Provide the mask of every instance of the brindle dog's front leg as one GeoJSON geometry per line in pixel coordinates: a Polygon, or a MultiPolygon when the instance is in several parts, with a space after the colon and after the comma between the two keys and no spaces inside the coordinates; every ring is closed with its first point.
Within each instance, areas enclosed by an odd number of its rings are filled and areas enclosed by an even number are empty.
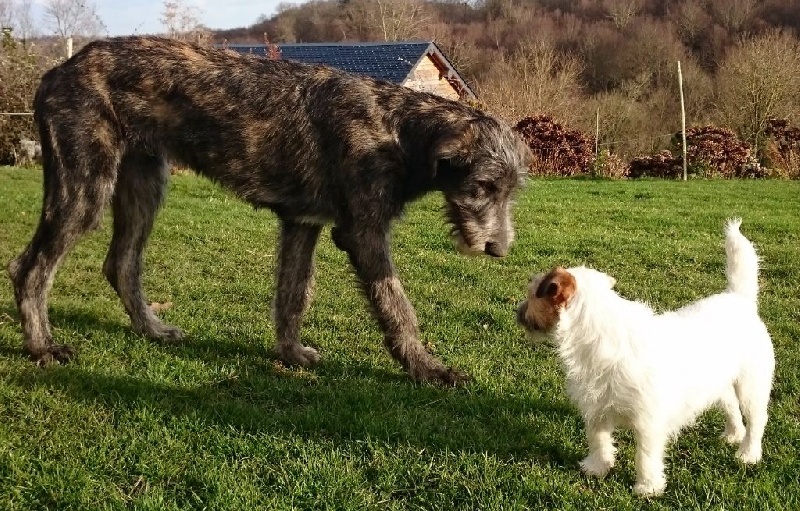
{"type": "Polygon", "coordinates": [[[317,351],[300,343],[300,329],[302,317],[308,306],[313,292],[314,254],[321,227],[284,220],[281,225],[277,271],[276,293],[274,305],[274,316],[276,331],[276,341],[275,350],[279,359],[288,364],[308,367],[316,364],[320,357],[317,351]]]}
{"type": "Polygon", "coordinates": [[[469,381],[469,376],[465,373],[445,366],[436,358],[426,351],[419,339],[418,323],[414,309],[405,294],[401,283],[397,276],[391,259],[387,232],[376,228],[357,231],[336,226],[332,231],[332,236],[336,245],[347,253],[355,269],[375,315],[385,335],[385,344],[391,354],[403,367],[416,382],[430,381],[452,386],[469,381]]]}

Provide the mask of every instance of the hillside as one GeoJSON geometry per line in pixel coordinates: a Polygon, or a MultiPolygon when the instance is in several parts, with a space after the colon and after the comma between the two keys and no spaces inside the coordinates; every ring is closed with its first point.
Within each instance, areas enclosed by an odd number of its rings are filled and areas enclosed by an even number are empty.
{"type": "Polygon", "coordinates": [[[601,141],[617,152],[632,154],[662,149],[681,124],[677,106],[677,60],[683,67],[689,125],[716,124],[731,127],[745,139],[749,133],[735,112],[727,112],[723,102],[739,103],[741,91],[729,89],[748,88],[753,76],[744,76],[740,64],[752,58],[762,63],[763,68],[788,79],[787,88],[796,92],[779,99],[769,115],[796,120],[799,109],[800,71],[783,68],[792,65],[800,22],[800,8],[796,0],[734,0],[673,2],[665,0],[488,0],[484,1],[340,0],[281,6],[275,16],[262,18],[249,27],[215,32],[215,42],[262,42],[265,37],[274,42],[368,41],[406,39],[435,39],[474,88],[488,109],[512,121],[534,114],[547,114],[590,133],[594,132],[596,116],[600,112],[601,141]],[[772,46],[771,53],[754,55],[753,44],[766,39],[759,49],[772,46]]]}

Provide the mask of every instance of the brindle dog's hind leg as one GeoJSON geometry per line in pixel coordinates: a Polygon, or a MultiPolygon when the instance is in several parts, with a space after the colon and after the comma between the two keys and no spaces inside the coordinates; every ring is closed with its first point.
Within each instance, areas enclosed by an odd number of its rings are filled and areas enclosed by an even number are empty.
{"type": "Polygon", "coordinates": [[[134,331],[154,339],[179,340],[183,337],[181,330],[163,323],[157,318],[148,305],[141,283],[142,267],[142,255],[153,226],[156,215],[163,200],[168,174],[168,169],[164,158],[129,149],[122,160],[113,201],[113,234],[110,247],[103,268],[104,274],[119,296],[130,317],[134,331]]]}
{"type": "Polygon", "coordinates": [[[66,362],[73,356],[73,348],[53,343],[47,308],[48,298],[58,266],[69,251],[85,232],[98,226],[104,209],[113,192],[118,162],[118,154],[113,146],[83,136],[81,132],[68,127],[57,130],[42,122],[40,128],[42,139],[44,194],[40,222],[32,240],[20,256],[8,265],[24,335],[23,349],[36,363],[45,364],[53,361],[66,362]]]}
{"type": "Polygon", "coordinates": [[[297,223],[284,219],[281,224],[274,310],[274,316],[276,331],[276,341],[275,350],[278,358],[289,364],[308,367],[317,363],[320,357],[317,351],[300,343],[300,328],[303,315],[310,301],[313,289],[314,259],[316,244],[321,230],[321,226],[297,223]]]}

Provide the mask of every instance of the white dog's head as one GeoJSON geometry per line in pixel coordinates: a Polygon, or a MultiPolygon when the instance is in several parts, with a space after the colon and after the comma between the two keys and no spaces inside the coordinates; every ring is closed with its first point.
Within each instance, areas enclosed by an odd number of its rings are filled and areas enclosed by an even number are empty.
{"type": "Polygon", "coordinates": [[[520,303],[517,310],[517,321],[527,333],[529,339],[537,343],[551,339],[550,335],[558,324],[562,313],[570,304],[580,287],[593,287],[598,286],[609,290],[617,283],[614,278],[606,274],[590,268],[582,267],[566,269],[562,267],[555,267],[550,272],[533,276],[529,283],[526,300],[520,303]]]}

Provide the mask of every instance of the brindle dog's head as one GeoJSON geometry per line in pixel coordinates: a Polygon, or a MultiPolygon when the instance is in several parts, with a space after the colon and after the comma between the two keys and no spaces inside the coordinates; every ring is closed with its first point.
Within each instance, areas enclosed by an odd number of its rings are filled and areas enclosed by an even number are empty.
{"type": "Polygon", "coordinates": [[[444,138],[436,147],[436,178],[447,202],[446,212],[458,250],[462,253],[471,254],[483,253],[496,257],[506,256],[514,238],[511,211],[516,191],[523,182],[528,170],[531,158],[530,149],[510,127],[490,117],[483,116],[471,120],[457,127],[452,134],[444,138]]]}

